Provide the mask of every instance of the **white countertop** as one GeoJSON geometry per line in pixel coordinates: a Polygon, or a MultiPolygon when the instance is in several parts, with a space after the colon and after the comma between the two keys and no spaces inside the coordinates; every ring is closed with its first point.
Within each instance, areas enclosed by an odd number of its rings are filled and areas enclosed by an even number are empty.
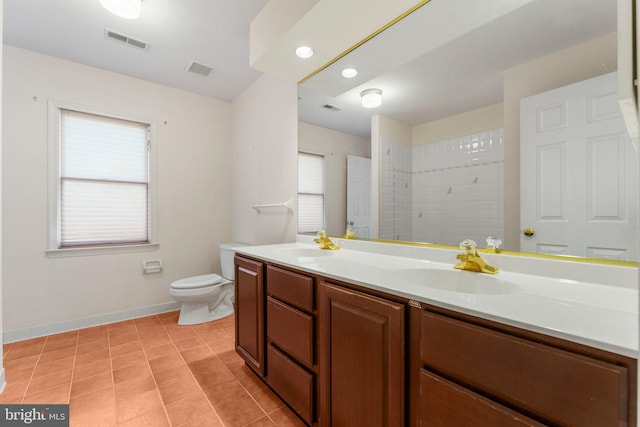
{"type": "Polygon", "coordinates": [[[312,273],[356,284],[368,288],[430,304],[594,347],[634,358],[638,358],[638,287],[626,287],[513,272],[503,269],[496,275],[454,270],[455,254],[450,263],[343,248],[337,251],[320,251],[315,244],[299,243],[237,247],[236,252],[312,273]],[[438,273],[461,280],[463,285],[473,282],[469,292],[464,286],[457,291],[438,286],[430,275],[438,273]]]}

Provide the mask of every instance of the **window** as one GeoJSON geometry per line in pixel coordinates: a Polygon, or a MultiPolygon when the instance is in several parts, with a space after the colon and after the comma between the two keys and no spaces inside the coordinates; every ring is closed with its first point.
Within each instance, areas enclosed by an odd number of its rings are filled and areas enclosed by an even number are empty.
{"type": "Polygon", "coordinates": [[[298,233],[313,233],[325,229],[324,172],[324,156],[300,152],[298,154],[298,233]]]}
{"type": "Polygon", "coordinates": [[[55,205],[51,204],[50,233],[50,250],[147,245],[153,242],[152,211],[152,168],[151,145],[152,125],[148,122],[104,115],[53,104],[50,112],[51,128],[50,188],[55,205]]]}

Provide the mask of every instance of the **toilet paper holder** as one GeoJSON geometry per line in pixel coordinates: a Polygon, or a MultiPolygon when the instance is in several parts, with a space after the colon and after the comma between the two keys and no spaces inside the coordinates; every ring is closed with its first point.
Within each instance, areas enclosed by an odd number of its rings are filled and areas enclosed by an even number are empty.
{"type": "Polygon", "coordinates": [[[160,260],[147,260],[149,261],[144,261],[142,262],[143,266],[143,274],[151,274],[158,273],[162,272],[163,268],[162,261],[160,260]]]}

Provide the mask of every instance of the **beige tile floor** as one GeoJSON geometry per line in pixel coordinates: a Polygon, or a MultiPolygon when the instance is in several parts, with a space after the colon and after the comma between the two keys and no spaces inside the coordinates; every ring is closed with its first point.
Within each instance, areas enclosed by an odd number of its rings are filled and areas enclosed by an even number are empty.
{"type": "Polygon", "coordinates": [[[4,364],[8,386],[0,396],[0,403],[70,403],[70,426],[142,426],[159,427],[163,426],[224,427],[304,426],[299,420],[245,365],[234,349],[234,316],[200,325],[177,326],[178,311],[18,342],[4,346],[4,364]]]}

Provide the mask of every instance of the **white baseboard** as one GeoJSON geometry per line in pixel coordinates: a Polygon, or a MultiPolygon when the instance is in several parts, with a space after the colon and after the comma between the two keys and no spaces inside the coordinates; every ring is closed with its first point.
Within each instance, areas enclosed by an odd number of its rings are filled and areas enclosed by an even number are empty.
{"type": "Polygon", "coordinates": [[[176,302],[171,302],[163,304],[124,311],[104,314],[66,321],[9,331],[3,331],[3,341],[5,344],[44,336],[112,323],[181,309],[180,304],[176,302]]]}
{"type": "Polygon", "coordinates": [[[5,369],[3,367],[0,372],[0,394],[3,392],[6,387],[5,369]]]}

